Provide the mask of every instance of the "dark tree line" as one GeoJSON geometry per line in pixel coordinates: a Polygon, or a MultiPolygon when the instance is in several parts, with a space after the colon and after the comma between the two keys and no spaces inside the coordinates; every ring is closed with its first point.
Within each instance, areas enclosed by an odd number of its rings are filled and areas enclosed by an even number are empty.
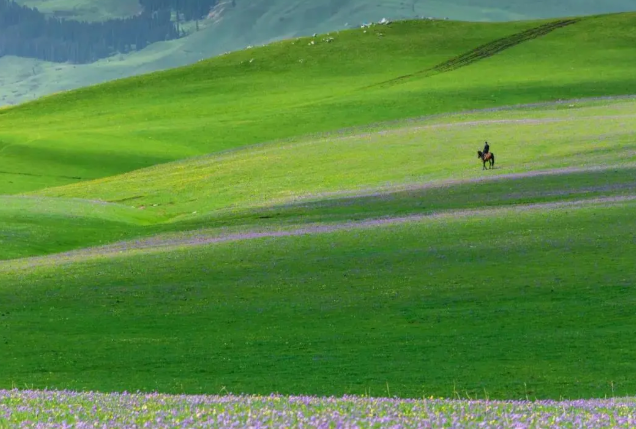
{"type": "Polygon", "coordinates": [[[139,0],[140,5],[148,12],[154,12],[164,10],[172,10],[178,12],[186,20],[196,20],[208,14],[211,8],[217,4],[217,0],[139,0]]]}
{"type": "Polygon", "coordinates": [[[200,18],[208,13],[217,0],[139,0],[144,12],[136,16],[123,19],[115,19],[102,22],[85,22],[48,17],[34,8],[19,5],[12,0],[0,0],[0,57],[7,55],[35,58],[56,62],[89,63],[119,53],[125,53],[142,49],[152,43],[174,39],[184,36],[172,16],[181,16],[188,20],[200,18]]]}

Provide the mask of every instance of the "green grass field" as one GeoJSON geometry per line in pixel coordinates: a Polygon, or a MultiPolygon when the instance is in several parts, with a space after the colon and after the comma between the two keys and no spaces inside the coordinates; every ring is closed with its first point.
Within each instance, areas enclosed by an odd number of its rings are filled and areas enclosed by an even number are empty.
{"type": "Polygon", "coordinates": [[[56,265],[4,265],[0,290],[3,314],[2,379],[5,386],[53,387],[86,390],[157,390],[167,392],[235,392],[299,394],[385,393],[387,381],[394,395],[406,396],[439,395],[453,397],[453,389],[473,396],[507,398],[593,397],[631,394],[636,386],[629,375],[634,371],[633,306],[634,202],[564,209],[504,212],[298,237],[249,240],[147,254],[135,253],[56,265]]]}
{"type": "Polygon", "coordinates": [[[398,77],[431,68],[471,49],[540,25],[536,23],[481,24],[437,22],[406,22],[367,31],[359,30],[334,35],[335,42],[309,46],[309,39],[282,42],[265,48],[239,52],[174,71],[158,73],[55,96],[0,112],[2,180],[0,188],[4,193],[16,193],[86,179],[105,177],[168,161],[284,138],[408,117],[514,104],[582,97],[630,94],[633,90],[632,56],[635,14],[590,18],[452,72],[408,79],[394,84],[378,85],[398,77]]]}
{"type": "Polygon", "coordinates": [[[0,214],[7,239],[0,250],[0,259],[39,255],[156,234],[216,227],[246,228],[264,223],[278,225],[327,221],[336,222],[402,214],[420,214],[432,211],[615,196],[633,192],[636,161],[636,143],[630,138],[636,116],[636,102],[626,100],[609,104],[581,103],[576,108],[554,106],[448,116],[442,119],[395,124],[386,129],[376,126],[368,129],[268,144],[156,166],[122,175],[64,187],[47,189],[25,196],[1,196],[0,214]],[[489,172],[490,182],[479,182],[485,177],[474,154],[479,143],[474,135],[499,137],[492,143],[499,160],[496,170],[489,172]],[[536,171],[559,173],[533,177],[536,171]],[[542,141],[534,141],[531,136],[542,135],[542,141]]]}
{"type": "Polygon", "coordinates": [[[632,52],[634,14],[586,18],[535,39],[523,39],[546,22],[491,23],[407,22],[335,34],[333,43],[301,39],[232,54],[188,67],[53,96],[0,112],[0,356],[0,387],[61,388],[74,390],[339,395],[344,393],[382,395],[388,391],[401,397],[584,398],[634,394],[633,303],[636,189],[636,102],[633,93],[632,52]],[[484,171],[475,154],[487,139],[497,159],[495,170],[484,171]],[[477,62],[462,55],[482,45],[477,62]]]}
{"type": "MultiPolygon", "coordinates": [[[[107,58],[92,64],[80,65],[51,63],[37,60],[13,57],[0,58],[0,105],[21,103],[46,95],[149,72],[187,65],[229,51],[244,49],[248,45],[258,46],[275,40],[334,31],[372,21],[376,22],[384,18],[396,20],[424,17],[449,17],[456,20],[475,21],[499,21],[541,19],[568,16],[634,11],[633,0],[563,0],[558,2],[542,0],[529,1],[521,0],[412,0],[408,2],[400,0],[384,0],[380,2],[370,2],[366,0],[347,0],[336,2],[324,0],[239,0],[230,8],[227,2],[220,2],[215,16],[222,18],[202,21],[199,26],[204,30],[183,39],[155,44],[139,52],[107,58]]],[[[94,20],[131,16],[139,11],[136,0],[18,0],[19,3],[37,7],[44,12],[73,19],[94,20]]],[[[185,28],[194,27],[190,22],[185,28]]]]}

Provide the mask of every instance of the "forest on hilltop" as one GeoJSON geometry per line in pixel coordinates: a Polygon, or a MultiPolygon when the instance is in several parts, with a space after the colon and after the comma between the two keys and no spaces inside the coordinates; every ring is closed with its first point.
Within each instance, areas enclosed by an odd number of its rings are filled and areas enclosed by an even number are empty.
{"type": "Polygon", "coordinates": [[[89,63],[119,53],[125,53],[142,49],[150,44],[161,41],[172,40],[183,36],[184,32],[179,27],[179,20],[195,20],[205,17],[218,0],[139,0],[143,12],[135,16],[123,19],[113,19],[102,22],[86,22],[62,19],[45,15],[36,8],[19,5],[13,0],[0,0],[0,56],[12,55],[54,62],[89,63]]]}

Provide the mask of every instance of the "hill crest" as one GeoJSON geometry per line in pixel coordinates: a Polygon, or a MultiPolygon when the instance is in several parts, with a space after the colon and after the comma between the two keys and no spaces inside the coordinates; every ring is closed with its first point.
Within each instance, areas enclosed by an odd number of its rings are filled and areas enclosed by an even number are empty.
{"type": "MultiPolygon", "coordinates": [[[[630,0],[594,0],[583,3],[574,0],[548,3],[537,7],[524,0],[505,1],[505,7],[495,0],[445,0],[441,1],[417,0],[407,3],[397,0],[386,0],[376,3],[370,3],[364,0],[348,0],[336,3],[305,0],[275,0],[236,0],[235,7],[227,7],[226,3],[220,2],[216,11],[201,25],[202,31],[193,33],[185,39],[156,43],[137,53],[120,55],[82,66],[62,66],[40,61],[22,61],[13,57],[0,58],[0,67],[7,71],[0,79],[0,104],[15,104],[53,93],[131,76],[185,65],[226,52],[264,44],[277,40],[338,30],[382,19],[407,19],[431,17],[476,21],[488,21],[517,20],[626,11],[634,8],[630,0]]],[[[77,0],[73,2],[24,0],[22,4],[47,8],[73,6],[71,10],[103,10],[105,16],[124,16],[134,10],[123,0],[103,4],[98,0],[77,0]]],[[[186,25],[191,32],[195,24],[186,25]]]]}

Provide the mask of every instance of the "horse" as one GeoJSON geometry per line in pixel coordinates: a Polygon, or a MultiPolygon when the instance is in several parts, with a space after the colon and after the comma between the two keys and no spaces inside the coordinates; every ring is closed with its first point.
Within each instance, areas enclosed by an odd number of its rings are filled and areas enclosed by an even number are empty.
{"type": "Polygon", "coordinates": [[[485,155],[482,151],[478,151],[478,159],[481,159],[483,163],[483,169],[486,170],[486,163],[489,162],[489,166],[491,170],[494,168],[495,161],[495,157],[494,153],[490,152],[486,154],[485,155]]]}

